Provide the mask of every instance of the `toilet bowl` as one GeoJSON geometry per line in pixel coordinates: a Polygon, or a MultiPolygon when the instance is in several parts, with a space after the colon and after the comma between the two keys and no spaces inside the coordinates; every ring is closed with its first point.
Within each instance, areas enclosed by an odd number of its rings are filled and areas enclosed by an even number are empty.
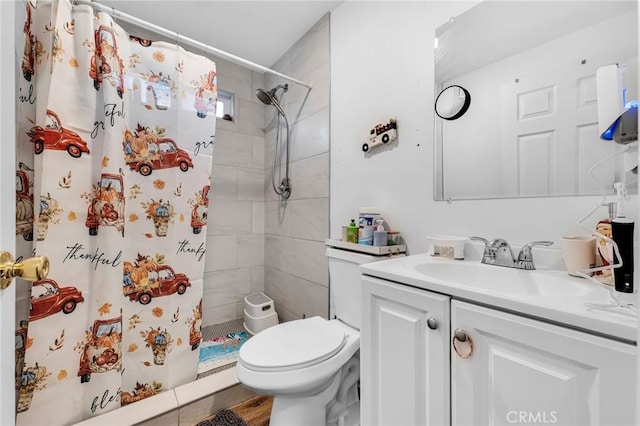
{"type": "MultiPolygon", "coordinates": [[[[270,426],[288,425],[323,426],[329,424],[326,418],[330,415],[337,418],[347,414],[349,404],[357,403],[357,392],[353,392],[359,378],[359,365],[358,352],[360,339],[359,331],[337,320],[326,320],[320,317],[311,318],[287,322],[260,332],[250,339],[241,347],[236,368],[236,375],[243,385],[257,393],[275,396],[271,415],[270,426]]],[[[354,421],[353,425],[359,424],[359,416],[354,421]]]]}
{"type": "Polygon", "coordinates": [[[359,356],[361,313],[361,283],[359,265],[382,259],[374,256],[331,248],[326,251],[328,257],[330,282],[330,320],[318,317],[292,321],[276,325],[258,333],[246,342],[239,351],[236,372],[238,380],[246,387],[260,394],[270,395],[274,397],[269,426],[356,426],[360,425],[359,406],[359,356]]]}

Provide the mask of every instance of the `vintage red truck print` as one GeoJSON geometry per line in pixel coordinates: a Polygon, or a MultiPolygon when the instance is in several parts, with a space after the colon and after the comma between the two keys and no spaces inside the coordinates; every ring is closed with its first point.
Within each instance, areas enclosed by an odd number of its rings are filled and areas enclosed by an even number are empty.
{"type": "Polygon", "coordinates": [[[24,45],[22,63],[21,65],[23,76],[26,80],[30,82],[32,76],[35,72],[36,48],[36,43],[37,43],[35,35],[31,31],[31,25],[32,17],[31,6],[29,2],[25,2],[26,6],[26,17],[23,30],[24,34],[24,45]]]}
{"type": "Polygon", "coordinates": [[[95,32],[95,49],[94,54],[91,59],[91,65],[89,74],[94,82],[94,89],[99,90],[104,80],[108,81],[112,86],[116,87],[117,94],[121,99],[124,92],[124,64],[122,60],[119,56],[116,38],[113,28],[101,24],[95,32]]]}
{"type": "Polygon", "coordinates": [[[137,301],[143,305],[149,304],[154,297],[158,297],[170,295],[176,293],[180,295],[185,293],[187,288],[191,286],[189,279],[184,273],[176,273],[171,266],[160,264],[151,258],[147,256],[138,255],[138,258],[132,263],[125,260],[123,268],[123,294],[128,297],[132,301],[137,301]]]}
{"type": "Polygon", "coordinates": [[[32,127],[27,133],[34,145],[34,150],[36,154],[40,154],[46,149],[50,150],[67,151],[69,155],[75,158],[79,158],[84,153],[89,154],[90,152],[86,142],[76,133],[62,126],[59,116],[53,110],[47,110],[46,121],[45,127],[37,126],[32,127]]]}
{"type": "Polygon", "coordinates": [[[202,324],[202,298],[196,308],[193,309],[193,318],[189,318],[187,322],[190,326],[189,342],[192,350],[196,350],[199,346],[201,342],[202,338],[201,328],[202,324]]]}
{"type": "Polygon", "coordinates": [[[125,205],[124,184],[122,176],[118,174],[103,173],[100,181],[94,188],[92,196],[89,200],[89,205],[85,224],[89,231],[89,235],[97,236],[99,226],[114,226],[124,237],[124,213],[125,205]]]}
{"type": "Polygon", "coordinates": [[[216,71],[209,71],[209,72],[205,79],[203,78],[196,90],[195,101],[194,107],[195,107],[198,118],[206,118],[208,113],[211,112],[215,113],[217,104],[217,87],[216,71]]]}
{"type": "Polygon", "coordinates": [[[77,304],[85,301],[81,291],[74,287],[59,287],[56,281],[49,279],[45,279],[33,283],[30,302],[31,302],[30,309],[29,320],[33,321],[41,319],[57,313],[61,311],[66,314],[69,314],[75,310],[77,304]]]}
{"type": "Polygon", "coordinates": [[[207,221],[209,202],[210,185],[205,185],[200,193],[196,193],[195,200],[191,202],[192,206],[191,217],[191,226],[194,234],[199,234],[203,227],[207,225],[207,221]]]}
{"type": "Polygon", "coordinates": [[[152,129],[138,125],[137,129],[133,132],[126,130],[123,140],[123,148],[125,161],[131,170],[138,171],[142,176],[147,176],[151,174],[153,170],[172,168],[179,167],[181,171],[186,172],[194,166],[191,158],[187,152],[178,146],[174,140],[166,137],[161,137],[152,129]]]}
{"type": "Polygon", "coordinates": [[[34,207],[33,194],[31,190],[29,177],[24,170],[16,170],[16,235],[22,235],[25,241],[33,241],[33,231],[34,207]]]}
{"type": "Polygon", "coordinates": [[[101,320],[95,320],[93,325],[89,330],[85,332],[85,341],[78,344],[75,348],[81,352],[79,369],[77,374],[83,384],[89,382],[93,373],[102,373],[114,370],[120,372],[122,365],[122,335],[121,316],[116,318],[101,320]]]}

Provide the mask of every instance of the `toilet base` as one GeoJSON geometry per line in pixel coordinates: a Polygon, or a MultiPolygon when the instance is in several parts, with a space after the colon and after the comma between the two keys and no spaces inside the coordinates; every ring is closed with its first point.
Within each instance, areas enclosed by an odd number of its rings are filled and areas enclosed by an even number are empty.
{"type": "Polygon", "coordinates": [[[359,379],[359,357],[357,353],[350,360],[331,380],[326,388],[320,392],[310,396],[294,398],[274,396],[269,426],[326,426],[330,424],[340,424],[346,426],[360,426],[359,407],[360,403],[357,390],[359,379]]]}
{"type": "Polygon", "coordinates": [[[307,397],[294,398],[280,397],[274,397],[269,426],[326,426],[326,406],[336,393],[340,383],[340,374],[336,374],[332,379],[328,387],[321,392],[307,397]]]}

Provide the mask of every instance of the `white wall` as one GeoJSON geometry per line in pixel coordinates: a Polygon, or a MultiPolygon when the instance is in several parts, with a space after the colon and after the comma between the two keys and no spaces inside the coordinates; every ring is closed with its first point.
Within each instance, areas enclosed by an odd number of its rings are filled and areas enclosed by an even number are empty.
{"type": "MultiPolygon", "coordinates": [[[[433,201],[433,171],[434,33],[436,28],[451,17],[459,14],[478,2],[344,2],[331,15],[331,188],[330,237],[339,237],[341,226],[357,215],[360,206],[379,206],[394,229],[401,231],[412,254],[427,252],[426,234],[477,235],[489,238],[503,237],[516,246],[535,240],[554,240],[558,249],[560,236],[586,232],[575,223],[599,201],[600,197],[569,197],[455,201],[451,204],[433,201]],[[373,125],[385,121],[392,116],[397,116],[399,140],[366,156],[361,150],[361,145],[373,125]]],[[[637,218],[637,196],[630,196],[626,208],[627,216],[637,218]]],[[[587,224],[595,226],[596,220],[606,216],[606,211],[602,209],[587,224]]]]}

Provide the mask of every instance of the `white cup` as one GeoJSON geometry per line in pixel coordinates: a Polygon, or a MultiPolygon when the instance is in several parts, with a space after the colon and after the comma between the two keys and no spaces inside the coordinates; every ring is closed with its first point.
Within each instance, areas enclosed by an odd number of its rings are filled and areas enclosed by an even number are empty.
{"type": "MultiPolygon", "coordinates": [[[[596,263],[596,238],[593,236],[572,236],[568,237],[562,237],[562,251],[564,263],[568,274],[572,276],[581,276],[576,273],[579,271],[584,271],[595,267],[596,263]]],[[[590,276],[594,274],[591,272],[582,272],[590,276]]]]}

